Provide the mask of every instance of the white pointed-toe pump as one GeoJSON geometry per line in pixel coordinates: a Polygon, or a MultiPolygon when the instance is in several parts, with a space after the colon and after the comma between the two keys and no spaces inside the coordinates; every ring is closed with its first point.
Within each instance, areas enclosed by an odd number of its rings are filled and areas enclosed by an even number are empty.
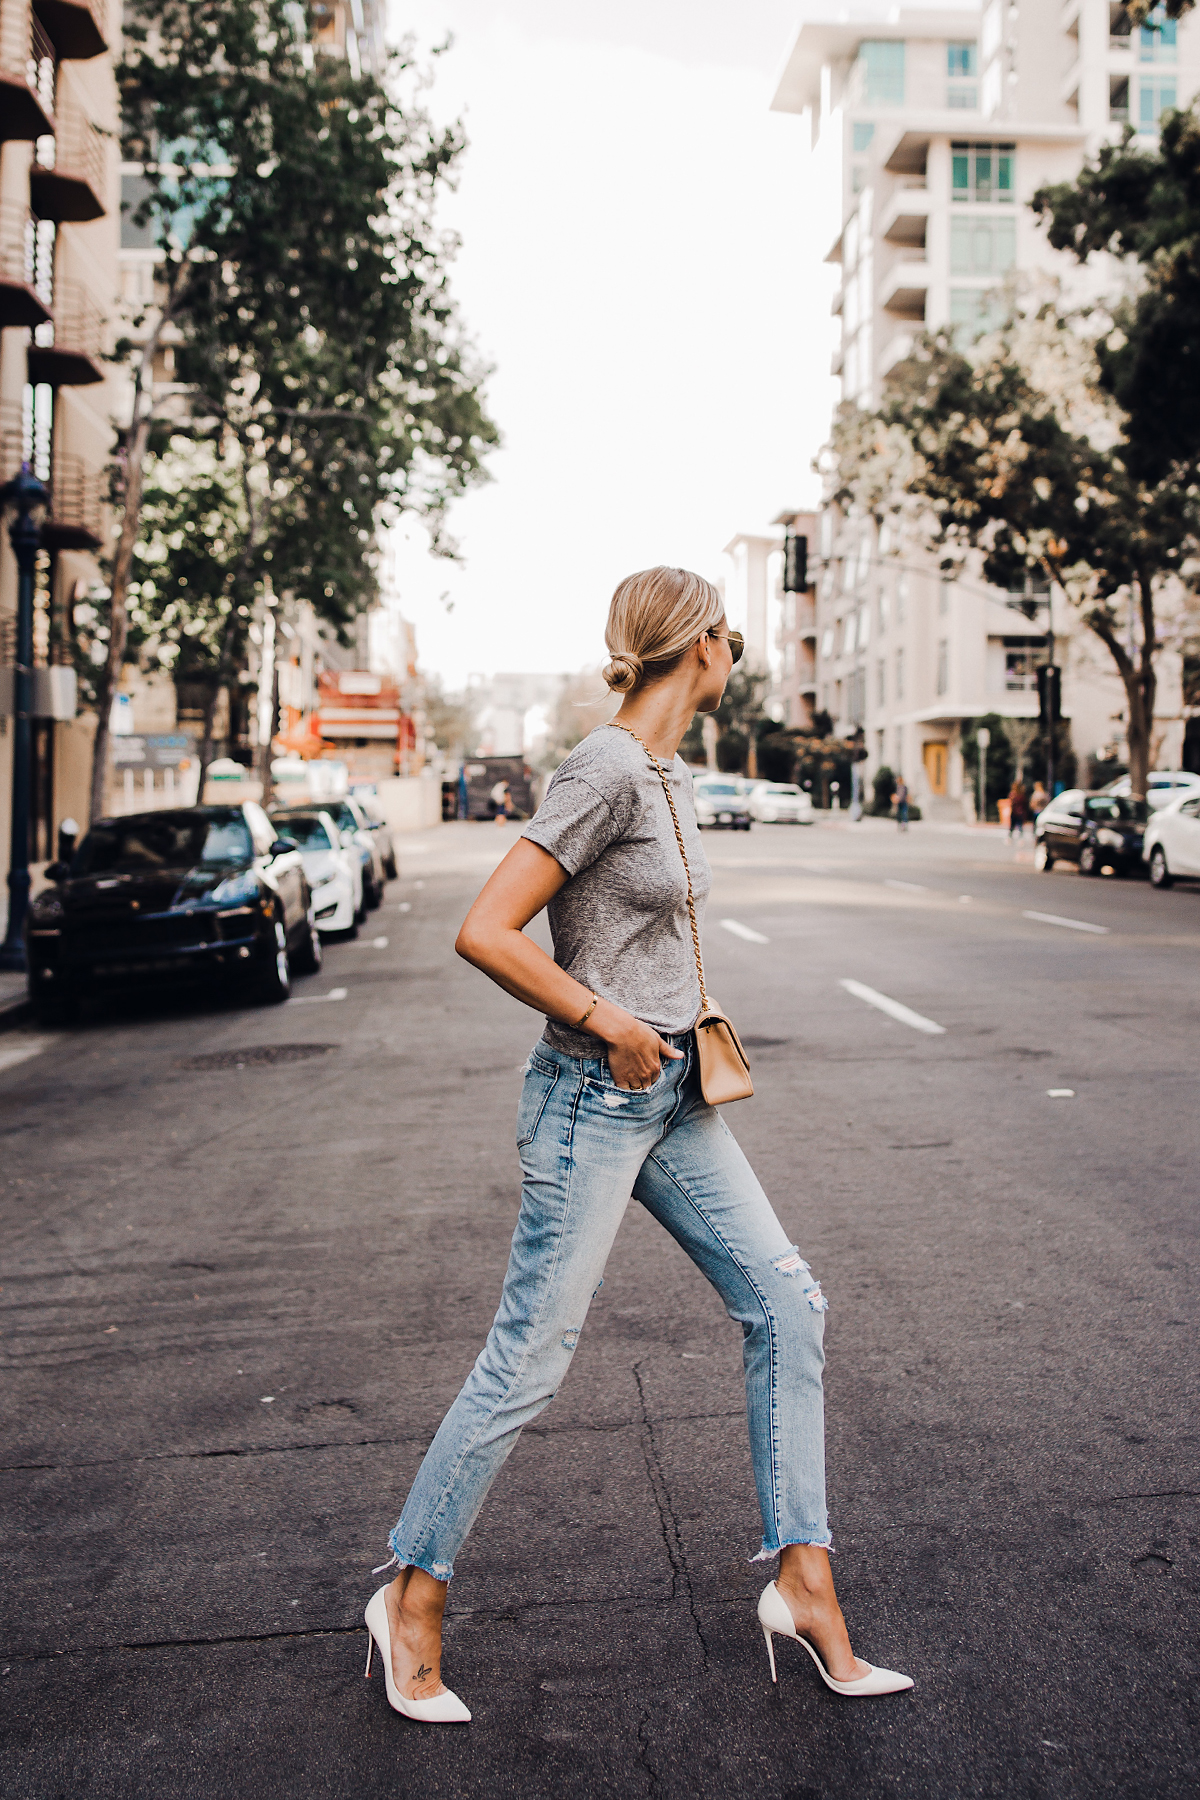
{"type": "Polygon", "coordinates": [[[910,1689],[915,1685],[910,1677],[887,1669],[869,1665],[867,1675],[851,1681],[839,1681],[829,1675],[817,1650],[798,1632],[788,1603],[772,1580],[763,1591],[758,1604],[758,1617],[765,1637],[772,1681],[778,1682],[772,1638],[776,1634],[789,1638],[801,1644],[812,1658],[825,1684],[833,1691],[843,1696],[856,1697],[876,1696],[910,1689]]]}
{"type": "Polygon", "coordinates": [[[381,1588],[373,1595],[365,1610],[365,1621],[368,1631],[368,1654],[365,1674],[370,1679],[374,1649],[378,1647],[383,1664],[387,1697],[392,1707],[406,1717],[420,1722],[437,1723],[469,1723],[472,1715],[456,1694],[449,1690],[424,1700],[409,1698],[395,1686],[390,1649],[390,1629],[385,1597],[387,1588],[381,1588]]]}

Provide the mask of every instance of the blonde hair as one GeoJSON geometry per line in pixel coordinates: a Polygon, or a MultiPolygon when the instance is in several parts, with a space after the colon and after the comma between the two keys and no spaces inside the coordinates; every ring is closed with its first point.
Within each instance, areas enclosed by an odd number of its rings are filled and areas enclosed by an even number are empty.
{"type": "Polygon", "coordinates": [[[675,667],[686,650],[724,617],[724,603],[718,589],[703,577],[682,569],[659,566],[626,577],[617,587],[611,601],[605,636],[611,659],[601,672],[609,690],[624,694],[666,675],[675,667]]]}

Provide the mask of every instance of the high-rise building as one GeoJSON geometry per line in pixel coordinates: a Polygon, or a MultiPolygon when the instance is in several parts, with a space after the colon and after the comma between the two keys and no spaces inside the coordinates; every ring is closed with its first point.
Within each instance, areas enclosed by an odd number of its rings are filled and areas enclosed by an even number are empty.
{"type": "MultiPolygon", "coordinates": [[[[878,405],[884,379],[923,328],[951,328],[966,342],[1004,317],[1007,278],[1045,270],[1084,290],[1099,277],[1050,249],[1028,202],[1040,185],[1072,178],[1086,157],[1129,124],[1150,144],[1164,110],[1188,103],[1200,87],[1200,17],[1174,22],[1157,12],[1138,30],[1111,0],[989,0],[981,11],[881,10],[877,18],[804,24],[772,102],[775,110],[808,115],[817,177],[841,188],[841,226],[826,259],[840,266],[841,280],[833,305],[841,327],[834,363],[846,402],[878,405]]],[[[816,700],[842,733],[863,731],[870,773],[883,763],[902,773],[926,804],[962,802],[961,733],[984,714],[1037,718],[1036,664],[1044,659],[1049,600],[1039,596],[1032,620],[970,569],[947,581],[922,546],[827,506],[816,542],[816,700]]],[[[1057,661],[1064,666],[1063,699],[1082,778],[1088,756],[1120,749],[1125,697],[1107,652],[1059,596],[1052,602],[1057,661]]],[[[1178,658],[1162,653],[1156,721],[1158,761],[1177,760],[1183,737],[1178,658]]]]}
{"type": "MultiPolygon", "coordinates": [[[[117,284],[118,216],[117,98],[111,49],[120,24],[117,0],[0,0],[0,481],[8,481],[26,461],[52,495],[35,589],[31,861],[53,859],[55,824],[69,813],[86,820],[93,720],[77,713],[69,628],[69,616],[99,591],[109,526],[108,487],[115,382],[107,361],[117,284]]],[[[0,880],[8,865],[10,831],[12,678],[17,580],[16,563],[5,531],[0,548],[0,880]]]]}

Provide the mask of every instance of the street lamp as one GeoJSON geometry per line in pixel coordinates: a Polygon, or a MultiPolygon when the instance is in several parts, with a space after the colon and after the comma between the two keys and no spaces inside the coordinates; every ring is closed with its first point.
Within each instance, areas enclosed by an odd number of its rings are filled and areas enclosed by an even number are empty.
{"type": "Polygon", "coordinates": [[[977,730],[976,737],[979,755],[978,782],[978,793],[979,797],[978,816],[981,822],[986,823],[987,815],[987,751],[990,744],[990,729],[981,726],[977,730]]]}
{"type": "Polygon", "coordinates": [[[18,594],[16,647],[13,675],[13,726],[11,844],[7,932],[0,950],[0,969],[23,971],[26,966],[24,928],[30,889],[29,860],[31,770],[31,731],[34,585],[37,554],[42,544],[42,525],[50,501],[47,490],[25,463],[17,476],[0,489],[0,505],[9,521],[9,534],[18,565],[18,594]]]}

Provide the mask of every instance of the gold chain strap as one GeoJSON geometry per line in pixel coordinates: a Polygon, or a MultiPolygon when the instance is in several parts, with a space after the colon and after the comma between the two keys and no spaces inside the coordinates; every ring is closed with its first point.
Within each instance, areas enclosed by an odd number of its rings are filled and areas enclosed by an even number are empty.
{"type": "Polygon", "coordinates": [[[642,739],[629,727],[611,719],[607,724],[624,731],[634,739],[646,753],[659,776],[671,815],[678,845],[684,865],[687,884],[687,902],[703,1012],[709,1011],[690,867],[678,816],[665,769],[642,739]]]}

